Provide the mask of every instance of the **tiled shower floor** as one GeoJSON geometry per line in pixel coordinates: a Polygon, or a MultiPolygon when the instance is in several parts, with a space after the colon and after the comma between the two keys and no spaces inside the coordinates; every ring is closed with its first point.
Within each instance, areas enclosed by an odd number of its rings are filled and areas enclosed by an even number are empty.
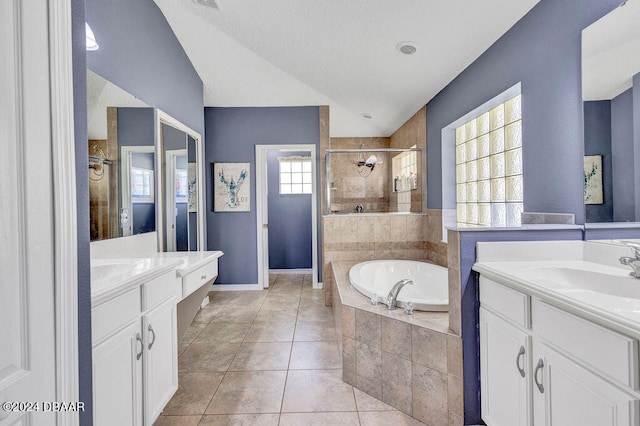
{"type": "Polygon", "coordinates": [[[399,426],[424,424],[343,382],[340,357],[331,308],[324,306],[324,294],[322,290],[312,290],[310,275],[271,275],[269,290],[244,292],[210,292],[211,303],[199,312],[180,344],[179,369],[179,389],[154,425],[158,426],[171,425],[255,425],[259,426],[282,425],[300,426],[305,425],[388,425],[399,426]]]}

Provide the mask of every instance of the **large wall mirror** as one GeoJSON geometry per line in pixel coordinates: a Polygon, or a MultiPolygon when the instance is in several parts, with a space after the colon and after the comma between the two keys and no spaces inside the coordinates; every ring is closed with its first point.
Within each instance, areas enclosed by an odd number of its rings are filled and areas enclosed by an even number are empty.
{"type": "Polygon", "coordinates": [[[640,24],[640,0],[628,1],[585,29],[582,34],[582,75],[584,110],[585,172],[585,205],[587,222],[640,222],[640,24]]]}
{"type": "Polygon", "coordinates": [[[165,113],[150,106],[92,71],[87,69],[87,104],[89,165],[90,231],[91,241],[131,236],[153,232],[157,233],[158,251],[193,251],[205,249],[203,174],[202,170],[203,148],[201,135],[165,113]]]}
{"type": "Polygon", "coordinates": [[[204,250],[204,203],[202,166],[203,150],[201,135],[163,112],[157,109],[158,159],[158,167],[161,171],[160,182],[160,191],[163,209],[160,215],[162,226],[158,234],[158,242],[160,251],[189,251],[204,250]]]}
{"type": "Polygon", "coordinates": [[[156,231],[157,202],[155,194],[156,168],[155,151],[154,109],[119,87],[87,69],[87,99],[90,211],[90,233],[91,241],[148,233],[156,231]]]}

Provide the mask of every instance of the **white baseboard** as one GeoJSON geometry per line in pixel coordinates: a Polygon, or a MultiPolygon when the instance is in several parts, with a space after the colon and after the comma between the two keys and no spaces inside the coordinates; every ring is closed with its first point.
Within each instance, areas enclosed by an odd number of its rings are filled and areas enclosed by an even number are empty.
{"type": "Polygon", "coordinates": [[[269,272],[271,274],[310,274],[313,272],[312,268],[301,268],[299,269],[270,269],[269,272]]]}
{"type": "Polygon", "coordinates": [[[211,291],[243,291],[260,290],[264,289],[258,284],[215,284],[211,286],[211,291]]]}
{"type": "Polygon", "coordinates": [[[314,289],[323,289],[324,287],[323,282],[318,282],[316,287],[315,285],[313,288],[314,289]]]}

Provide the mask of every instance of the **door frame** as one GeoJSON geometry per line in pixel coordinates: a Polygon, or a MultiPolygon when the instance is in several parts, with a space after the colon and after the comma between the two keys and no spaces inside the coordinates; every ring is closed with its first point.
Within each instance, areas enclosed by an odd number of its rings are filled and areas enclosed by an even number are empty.
{"type": "MultiPolygon", "coordinates": [[[[119,225],[122,230],[122,236],[128,236],[133,235],[132,227],[133,223],[133,203],[131,197],[131,178],[132,154],[137,153],[152,153],[156,155],[154,146],[122,146],[120,156],[121,160],[120,165],[120,174],[121,186],[120,190],[121,198],[120,202],[123,209],[127,208],[129,228],[125,230],[122,226],[121,216],[119,214],[119,225]]],[[[154,187],[156,186],[156,172],[154,169],[154,187]]],[[[157,196],[154,192],[154,204],[157,196]]],[[[159,226],[156,222],[156,230],[159,226]]],[[[156,163],[154,156],[154,167],[156,163]]]]}
{"type": "MultiPolygon", "coordinates": [[[[177,206],[175,194],[176,161],[178,156],[188,156],[188,148],[183,149],[171,150],[164,151],[165,157],[163,164],[165,165],[165,186],[166,190],[165,194],[165,212],[166,222],[163,226],[166,234],[166,245],[165,249],[170,252],[177,251],[176,218],[176,210],[177,206]]],[[[187,213],[187,230],[188,228],[188,211],[187,213]]]]}
{"type": "Polygon", "coordinates": [[[318,181],[316,160],[317,146],[313,144],[281,144],[277,145],[256,145],[256,221],[258,268],[258,283],[260,288],[269,288],[269,256],[268,233],[268,190],[267,167],[267,152],[272,151],[290,152],[295,151],[310,151],[312,168],[312,195],[311,199],[312,221],[312,266],[313,288],[317,289],[322,288],[318,280],[318,226],[317,213],[318,181]]]}
{"type": "MultiPolygon", "coordinates": [[[[78,324],[78,302],[77,297],[78,281],[77,234],[76,157],[75,152],[72,41],[72,13],[71,0],[59,0],[48,3],[49,13],[49,70],[51,109],[51,148],[53,176],[52,190],[54,195],[53,222],[54,228],[55,312],[56,394],[56,400],[61,401],[79,401],[78,324]]],[[[58,412],[56,417],[58,425],[66,425],[70,426],[79,424],[78,412],[58,412]]],[[[29,8],[22,8],[25,13],[29,8]]]]}

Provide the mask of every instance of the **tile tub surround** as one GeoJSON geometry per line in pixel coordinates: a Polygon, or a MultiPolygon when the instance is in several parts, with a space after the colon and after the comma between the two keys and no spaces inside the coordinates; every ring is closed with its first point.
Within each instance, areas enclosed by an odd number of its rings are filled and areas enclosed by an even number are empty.
{"type": "Polygon", "coordinates": [[[416,312],[411,316],[406,316],[400,308],[389,312],[384,305],[372,306],[367,299],[349,285],[348,271],[357,261],[340,261],[331,263],[333,278],[333,310],[337,333],[340,337],[343,368],[343,380],[356,388],[429,425],[463,425],[462,342],[459,336],[449,333],[449,314],[445,312],[416,312]]]}

